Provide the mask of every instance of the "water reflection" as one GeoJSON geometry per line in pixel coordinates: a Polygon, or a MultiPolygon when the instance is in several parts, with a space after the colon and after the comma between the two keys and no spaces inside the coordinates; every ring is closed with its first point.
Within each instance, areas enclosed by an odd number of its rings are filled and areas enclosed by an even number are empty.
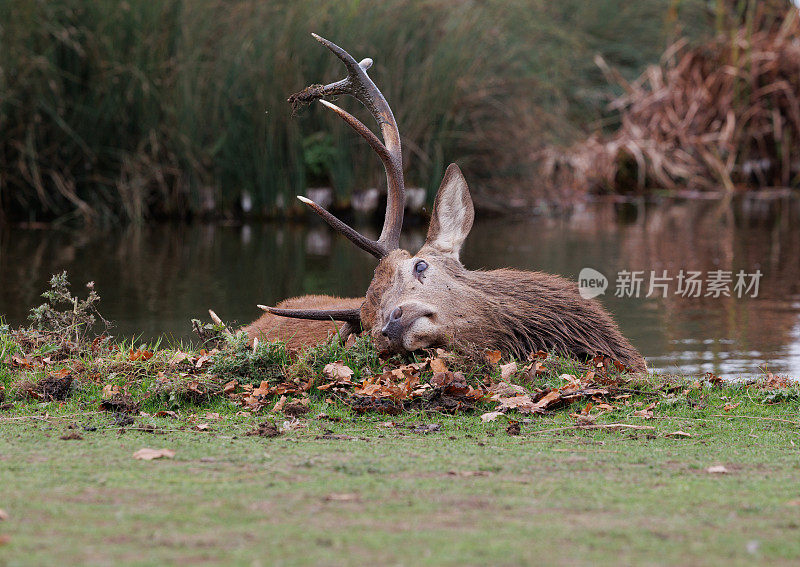
{"type": "MultiPolygon", "coordinates": [[[[756,374],[767,363],[770,370],[800,376],[800,212],[800,200],[746,199],[731,204],[706,201],[610,204],[592,204],[563,219],[495,219],[476,223],[463,253],[464,264],[473,269],[509,266],[552,272],[575,278],[583,267],[593,267],[609,277],[609,290],[600,297],[653,368],[673,372],[701,373],[709,371],[729,376],[756,374]],[[666,271],[673,277],[681,270],[762,271],[759,298],[684,298],[671,293],[666,297],[615,298],[615,277],[620,270],[666,271]]],[[[117,324],[117,335],[190,337],[189,317],[204,317],[209,306],[227,320],[245,323],[259,315],[255,303],[272,303],[303,292],[362,296],[372,276],[374,260],[321,225],[268,224],[232,225],[196,224],[135,227],[108,234],[11,228],[0,236],[0,313],[12,324],[24,323],[28,309],[40,303],[38,297],[51,273],[67,269],[73,284],[94,280],[102,297],[102,312],[117,324]]],[[[411,227],[404,232],[403,246],[416,251],[424,241],[424,230],[411,227]]],[[[364,229],[374,239],[375,229],[364,229]]]]}

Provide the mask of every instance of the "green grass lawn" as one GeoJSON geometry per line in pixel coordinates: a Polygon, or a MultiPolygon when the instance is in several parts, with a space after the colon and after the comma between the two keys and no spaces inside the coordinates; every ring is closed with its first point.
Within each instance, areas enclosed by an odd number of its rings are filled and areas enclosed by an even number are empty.
{"type": "Polygon", "coordinates": [[[191,408],[180,409],[178,418],[135,415],[134,423],[119,427],[116,416],[79,402],[22,405],[0,417],[0,506],[9,516],[1,525],[0,563],[10,565],[79,564],[402,564],[445,565],[594,564],[796,564],[800,557],[800,432],[797,401],[768,406],[738,390],[741,405],[727,414],[721,409],[733,391],[719,387],[706,393],[705,409],[657,404],[652,420],[611,414],[597,421],[654,427],[624,430],[576,428],[565,410],[531,418],[518,435],[508,435],[506,417],[484,424],[476,414],[450,415],[409,412],[397,416],[353,415],[346,409],[314,400],[308,416],[274,439],[244,434],[269,415],[237,415],[238,407],[191,408]],[[132,457],[141,448],[169,448],[175,458],[143,461],[132,457]],[[707,468],[722,465],[727,473],[709,473],[707,468]],[[679,429],[692,437],[668,436],[679,429]],[[82,439],[61,439],[76,432],[82,439]]]}

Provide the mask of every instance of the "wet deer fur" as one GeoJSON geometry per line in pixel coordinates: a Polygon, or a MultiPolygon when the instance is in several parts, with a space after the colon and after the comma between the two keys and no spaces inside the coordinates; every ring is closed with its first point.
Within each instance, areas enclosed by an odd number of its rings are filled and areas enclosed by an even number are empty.
{"type": "MultiPolygon", "coordinates": [[[[262,341],[282,340],[290,350],[295,350],[321,343],[337,334],[343,338],[356,331],[360,331],[360,325],[357,330],[350,322],[334,322],[329,319],[325,320],[309,320],[283,317],[266,312],[260,318],[240,330],[246,332],[251,341],[256,338],[262,341]]],[[[283,309],[314,309],[321,310],[344,309],[359,309],[364,302],[364,298],[342,298],[334,296],[320,295],[307,295],[287,299],[280,302],[276,307],[283,309]]]]}
{"type": "Polygon", "coordinates": [[[314,36],[344,62],[349,74],[344,80],[303,91],[289,99],[294,104],[318,99],[334,111],[368,142],[385,164],[388,188],[387,209],[383,230],[378,241],[369,240],[312,201],[301,198],[332,227],[380,260],[365,298],[340,299],[328,296],[306,296],[284,301],[275,308],[259,306],[269,313],[244,329],[252,337],[279,338],[301,346],[323,341],[334,331],[332,319],[346,322],[342,336],[359,327],[370,333],[379,348],[399,353],[437,346],[476,345],[520,357],[539,350],[582,358],[607,355],[636,371],[647,371],[644,359],[621,333],[611,315],[596,300],[581,298],[576,283],[547,273],[506,269],[473,272],[462,265],[458,255],[474,221],[474,209],[466,181],[457,165],[449,165],[436,197],[425,244],[415,256],[399,248],[399,231],[402,226],[404,195],[399,133],[389,106],[365,72],[373,63],[368,58],[358,63],[344,50],[318,36],[314,36]],[[369,108],[381,127],[383,143],[354,116],[320,98],[340,94],[351,94],[369,108]],[[294,319],[294,323],[281,323],[283,317],[294,319]]]}

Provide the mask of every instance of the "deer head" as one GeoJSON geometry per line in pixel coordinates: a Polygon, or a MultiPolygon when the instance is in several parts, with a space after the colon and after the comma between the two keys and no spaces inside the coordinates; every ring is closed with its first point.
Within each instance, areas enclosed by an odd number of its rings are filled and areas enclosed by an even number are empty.
{"type": "Polygon", "coordinates": [[[415,255],[399,248],[399,237],[403,219],[404,189],[399,131],[391,110],[380,92],[365,72],[372,64],[371,58],[358,62],[343,49],[318,36],[313,36],[343,61],[348,71],[346,79],[326,85],[310,87],[288,99],[293,105],[318,100],[340,116],[367,141],[383,162],[387,178],[387,207],[383,229],[377,242],[366,238],[308,198],[299,197],[336,230],[380,260],[361,307],[330,310],[261,308],[275,315],[304,319],[344,321],[369,332],[379,347],[396,352],[404,352],[441,345],[469,343],[500,349],[507,353],[522,356],[540,349],[578,356],[609,355],[635,370],[646,370],[645,361],[622,335],[611,317],[597,301],[580,298],[576,284],[554,275],[506,269],[485,271],[468,271],[459,260],[460,250],[471,229],[474,218],[474,208],[466,181],[457,165],[449,165],[436,197],[425,244],[415,255]],[[383,142],[355,117],[321,98],[340,94],[351,94],[369,109],[382,129],[383,142]]]}

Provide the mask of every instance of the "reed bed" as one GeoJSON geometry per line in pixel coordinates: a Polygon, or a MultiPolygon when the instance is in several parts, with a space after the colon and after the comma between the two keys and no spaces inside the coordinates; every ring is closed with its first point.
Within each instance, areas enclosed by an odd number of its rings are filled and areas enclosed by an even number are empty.
{"type": "Polygon", "coordinates": [[[721,34],[708,43],[692,47],[682,39],[666,51],[662,64],[650,67],[635,81],[629,83],[614,73],[600,57],[597,62],[625,92],[610,105],[612,109],[619,112],[621,124],[610,136],[598,133],[564,151],[550,148],[541,152],[543,173],[552,186],[568,187],[575,192],[644,192],[650,189],[683,189],[729,193],[737,189],[800,187],[800,23],[797,9],[789,8],[777,19],[774,12],[755,11],[731,33],[721,34]]]}
{"type": "MultiPolygon", "coordinates": [[[[446,164],[457,160],[465,168],[480,201],[500,200],[535,174],[532,150],[546,143],[574,142],[584,126],[602,115],[601,103],[611,89],[590,62],[597,52],[630,79],[656,58],[676,28],[699,36],[711,20],[702,0],[644,0],[634,3],[619,0],[511,1],[411,0],[362,1],[150,0],[6,0],[0,6],[0,218],[31,221],[74,218],[92,223],[204,215],[273,214],[294,205],[294,195],[312,185],[332,185],[339,205],[346,205],[352,191],[382,184],[381,164],[347,127],[323,109],[309,108],[293,119],[285,97],[311,83],[334,80],[342,75],[341,64],[308,36],[312,30],[343,45],[357,57],[370,56],[376,61],[371,73],[394,108],[403,136],[408,182],[434,191],[446,164]]],[[[370,121],[352,101],[342,100],[345,107],[370,121]]]]}

